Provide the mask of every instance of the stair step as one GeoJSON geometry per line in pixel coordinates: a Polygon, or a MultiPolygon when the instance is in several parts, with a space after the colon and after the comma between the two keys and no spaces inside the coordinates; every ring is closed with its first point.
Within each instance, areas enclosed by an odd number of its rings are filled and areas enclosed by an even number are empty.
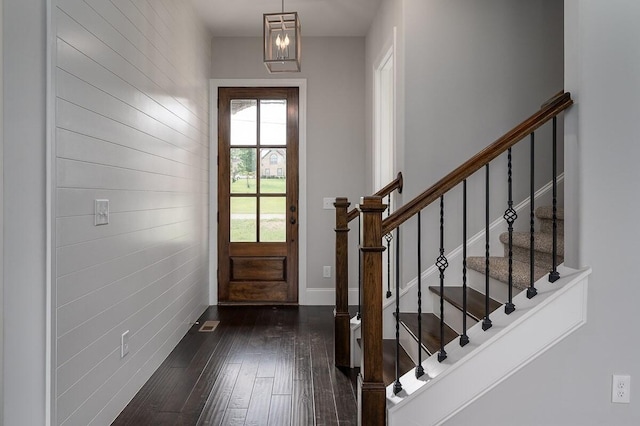
{"type": "MultiPolygon", "coordinates": [[[[528,263],[521,262],[513,260],[513,283],[514,287],[523,290],[530,286],[530,269],[528,263]]],[[[490,277],[508,284],[508,258],[500,257],[490,257],[490,277]]],[[[485,272],[485,257],[477,257],[468,257],[466,263],[468,268],[484,274],[485,272]]],[[[534,271],[534,280],[536,281],[548,273],[547,269],[535,266],[534,271]]]]}
{"type": "MultiPolygon", "coordinates": [[[[396,350],[396,341],[392,339],[383,339],[383,380],[386,386],[387,386],[395,382],[396,374],[395,364],[396,350]]],[[[411,370],[415,365],[404,349],[401,347],[399,348],[400,356],[399,364],[400,370],[400,376],[411,370]]]]}
{"type": "MultiPolygon", "coordinates": [[[[477,321],[482,321],[485,315],[485,295],[471,288],[467,287],[467,314],[477,321]]],[[[446,286],[444,289],[444,299],[451,304],[462,311],[463,309],[463,287],[459,286],[446,286]]],[[[490,312],[492,312],[499,308],[502,304],[494,299],[490,298],[489,303],[490,312]]],[[[440,286],[430,286],[428,289],[440,297],[440,286]]]]}
{"type": "MultiPolygon", "coordinates": [[[[440,318],[432,313],[422,313],[422,345],[424,350],[430,355],[439,351],[440,347],[440,318]]],[[[418,320],[417,313],[400,313],[400,320],[404,327],[411,333],[413,338],[418,342],[418,320]]],[[[457,333],[445,323],[444,328],[444,341],[445,345],[458,337],[457,333]]]]}
{"type": "MultiPolygon", "coordinates": [[[[553,248],[553,238],[552,234],[538,232],[534,232],[534,248],[536,252],[543,253],[552,254],[553,248]]],[[[513,231],[513,247],[520,247],[529,250],[531,243],[531,236],[529,232],[517,232],[513,231]]],[[[564,254],[564,238],[558,238],[557,255],[561,258],[564,254]]],[[[508,239],[509,235],[508,232],[505,232],[500,235],[500,242],[508,246],[508,239]]]]}
{"type": "MultiPolygon", "coordinates": [[[[538,232],[534,233],[535,264],[546,269],[550,269],[552,265],[553,238],[552,234],[538,232]]],[[[531,236],[529,232],[513,232],[513,259],[528,264],[530,257],[531,236]]],[[[558,265],[564,261],[564,239],[560,236],[557,242],[557,253],[556,260],[558,265]]],[[[506,232],[501,234],[499,238],[504,247],[504,256],[508,258],[508,244],[509,234],[506,232]]]]}
{"type": "MultiPolygon", "coordinates": [[[[537,208],[535,214],[538,222],[540,226],[539,228],[540,232],[552,234],[553,230],[553,211],[552,206],[545,206],[537,208]]],[[[556,218],[557,216],[557,227],[558,235],[560,236],[564,235],[564,209],[560,207],[557,210],[556,218]]]]}
{"type": "MultiPolygon", "coordinates": [[[[396,369],[395,365],[396,351],[396,341],[393,339],[383,339],[382,343],[383,357],[383,381],[386,387],[394,383],[396,378],[396,369]]],[[[399,361],[400,377],[415,367],[414,363],[404,349],[400,345],[399,350],[399,361]]],[[[361,338],[356,339],[358,346],[362,347],[361,338]]]]}
{"type": "MultiPolygon", "coordinates": [[[[536,218],[552,220],[553,218],[553,206],[543,206],[536,208],[535,213],[536,218]]],[[[560,221],[564,221],[564,211],[563,207],[557,207],[556,212],[556,218],[560,221]]]]}

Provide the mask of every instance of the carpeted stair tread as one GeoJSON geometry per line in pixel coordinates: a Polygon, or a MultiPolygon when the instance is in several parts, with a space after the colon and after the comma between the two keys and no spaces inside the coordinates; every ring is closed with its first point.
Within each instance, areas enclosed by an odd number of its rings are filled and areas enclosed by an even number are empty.
{"type": "MultiPolygon", "coordinates": [[[[395,362],[396,352],[396,341],[392,339],[383,339],[383,380],[386,386],[387,386],[395,382],[396,374],[395,362]]],[[[416,366],[413,361],[400,345],[400,358],[399,362],[400,370],[400,376],[401,376],[416,366]]]]}
{"type": "MultiPolygon", "coordinates": [[[[534,232],[534,247],[535,251],[551,255],[553,250],[553,238],[552,234],[540,232],[534,232]]],[[[531,242],[530,241],[531,236],[529,232],[517,232],[513,231],[513,246],[522,248],[529,250],[531,242]]],[[[558,238],[557,243],[557,257],[562,258],[564,254],[564,238],[558,238]]],[[[504,232],[499,236],[501,243],[508,247],[509,236],[508,232],[504,232]]]]}
{"type": "MultiPolygon", "coordinates": [[[[552,234],[553,230],[553,210],[551,206],[543,206],[536,209],[536,213],[537,223],[539,223],[539,228],[540,232],[552,234]]],[[[557,228],[558,236],[561,237],[564,233],[564,208],[557,208],[557,228]]]]}
{"type": "MultiPolygon", "coordinates": [[[[481,321],[485,316],[486,312],[485,305],[485,295],[471,288],[467,287],[467,314],[469,315],[477,321],[481,321]]],[[[444,286],[444,299],[451,304],[462,311],[463,309],[463,296],[464,294],[463,287],[459,286],[444,286]]],[[[500,307],[502,303],[490,298],[489,301],[489,306],[490,312],[494,311],[500,307]]],[[[440,286],[430,286],[428,289],[439,296],[440,294],[440,286]]]]}
{"type": "MultiPolygon", "coordinates": [[[[546,219],[550,220],[553,219],[553,206],[542,206],[535,209],[535,216],[540,219],[546,219]]],[[[557,207],[556,212],[556,219],[563,221],[564,219],[564,211],[563,207],[557,207]]]]}
{"type": "MultiPolygon", "coordinates": [[[[530,271],[529,264],[513,260],[513,283],[514,287],[523,290],[530,286],[530,271]]],[[[503,282],[508,284],[508,258],[500,257],[490,257],[490,271],[489,276],[503,282]]],[[[468,268],[479,272],[485,274],[485,257],[468,257],[466,262],[468,268]]],[[[543,268],[535,266],[534,271],[534,280],[536,281],[550,272],[543,268]]]]}
{"type": "MultiPolygon", "coordinates": [[[[422,341],[423,349],[431,355],[439,351],[440,347],[440,318],[432,313],[422,313],[422,341]]],[[[400,321],[404,326],[413,336],[417,342],[418,330],[418,322],[417,313],[400,313],[400,321]]],[[[444,330],[444,337],[445,345],[458,337],[458,334],[445,323],[444,330]]]]}

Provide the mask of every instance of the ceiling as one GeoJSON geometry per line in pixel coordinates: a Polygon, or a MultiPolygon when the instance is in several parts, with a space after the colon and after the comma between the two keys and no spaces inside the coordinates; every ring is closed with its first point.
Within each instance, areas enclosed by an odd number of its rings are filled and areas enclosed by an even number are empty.
{"type": "MultiPolygon", "coordinates": [[[[298,12],[303,36],[365,36],[375,16],[381,0],[285,0],[285,12],[298,12]]],[[[262,14],[267,13],[277,13],[282,11],[282,0],[191,0],[197,11],[203,18],[213,35],[217,37],[262,37],[262,14]]]]}

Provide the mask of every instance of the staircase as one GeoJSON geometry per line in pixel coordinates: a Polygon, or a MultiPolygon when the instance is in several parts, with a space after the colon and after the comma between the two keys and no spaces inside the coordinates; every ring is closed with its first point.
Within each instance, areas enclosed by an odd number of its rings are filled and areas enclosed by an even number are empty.
{"type": "Polygon", "coordinates": [[[358,379],[358,404],[359,424],[374,426],[414,424],[439,425],[568,335],[586,322],[586,299],[589,268],[577,271],[557,265],[564,259],[564,211],[553,207],[533,209],[534,205],[558,204],[557,143],[557,117],[573,104],[569,93],[561,92],[542,105],[539,110],[415,197],[384,218],[386,207],[380,194],[362,198],[355,213],[347,211],[349,204],[346,198],[336,199],[336,357],[336,366],[361,367],[358,379]],[[397,256],[394,298],[383,300],[383,240],[393,234],[398,254],[416,256],[418,277],[401,287],[399,271],[404,265],[397,256]],[[345,308],[348,295],[347,245],[348,223],[359,217],[359,260],[360,264],[359,317],[349,320],[345,308]],[[437,261],[425,270],[421,267],[421,244],[431,244],[431,254],[437,241],[432,232],[427,238],[421,231],[421,213],[426,210],[427,218],[436,218],[438,205],[440,229],[437,261]],[[552,182],[536,191],[534,184],[536,149],[551,153],[552,182]],[[462,216],[462,246],[445,254],[445,223],[462,216]],[[467,238],[467,179],[472,182],[474,213],[484,207],[485,226],[479,231],[477,215],[471,220],[477,235],[467,238]],[[491,190],[490,165],[506,160],[506,185],[496,191],[508,195],[506,201],[491,190]],[[529,152],[529,168],[523,169],[520,164],[513,174],[512,147],[522,142],[529,152]],[[513,180],[529,182],[529,196],[514,208],[513,180]],[[547,123],[553,128],[547,144],[534,136],[535,131],[547,123]],[[415,234],[416,249],[400,243],[400,236],[415,234]],[[491,225],[488,215],[497,208],[506,213],[491,225]],[[527,228],[514,230],[514,224],[527,228]]]}
{"type": "MultiPolygon", "coordinates": [[[[416,312],[400,312],[400,351],[403,359],[411,358],[414,364],[409,366],[404,360],[401,364],[400,374],[403,375],[416,367],[419,341],[422,349],[422,360],[438,353],[440,349],[440,320],[436,313],[422,313],[422,339],[418,339],[418,318],[416,312]]],[[[533,252],[534,266],[534,282],[547,275],[553,266],[552,258],[553,244],[553,210],[551,206],[536,208],[535,214],[538,231],[534,232],[534,248],[533,252]]],[[[482,320],[486,313],[486,299],[482,288],[486,270],[486,258],[482,256],[469,256],[466,263],[472,274],[469,278],[469,286],[466,290],[467,302],[467,323],[469,328],[482,320]]],[[[531,232],[512,232],[512,278],[515,295],[529,287],[531,268],[531,232]]],[[[448,344],[464,333],[461,319],[464,307],[464,288],[460,286],[445,286],[442,296],[446,304],[445,308],[444,345],[448,344]]],[[[509,232],[503,232],[499,238],[504,247],[504,257],[489,257],[489,274],[492,295],[506,295],[509,278],[509,232]]],[[[392,345],[395,340],[385,340],[387,349],[383,352],[385,385],[393,384],[395,375],[395,352],[392,345]]],[[[556,258],[556,265],[564,261],[564,210],[558,207],[557,212],[558,242],[556,258]]],[[[492,297],[488,301],[490,314],[503,306],[506,300],[497,300],[492,297]]],[[[438,297],[433,298],[434,302],[438,302],[441,295],[440,286],[429,286],[427,290],[438,297]]],[[[433,312],[438,312],[438,308],[434,306],[433,312]]]]}

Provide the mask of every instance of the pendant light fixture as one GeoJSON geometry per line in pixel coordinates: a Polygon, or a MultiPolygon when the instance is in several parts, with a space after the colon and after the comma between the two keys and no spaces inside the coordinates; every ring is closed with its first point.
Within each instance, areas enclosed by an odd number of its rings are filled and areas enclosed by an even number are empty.
{"type": "Polygon", "coordinates": [[[282,0],[282,13],[276,13],[264,14],[263,31],[264,57],[264,63],[269,73],[288,72],[299,72],[301,68],[300,65],[301,40],[300,22],[297,12],[284,12],[284,0],[282,0]]]}

